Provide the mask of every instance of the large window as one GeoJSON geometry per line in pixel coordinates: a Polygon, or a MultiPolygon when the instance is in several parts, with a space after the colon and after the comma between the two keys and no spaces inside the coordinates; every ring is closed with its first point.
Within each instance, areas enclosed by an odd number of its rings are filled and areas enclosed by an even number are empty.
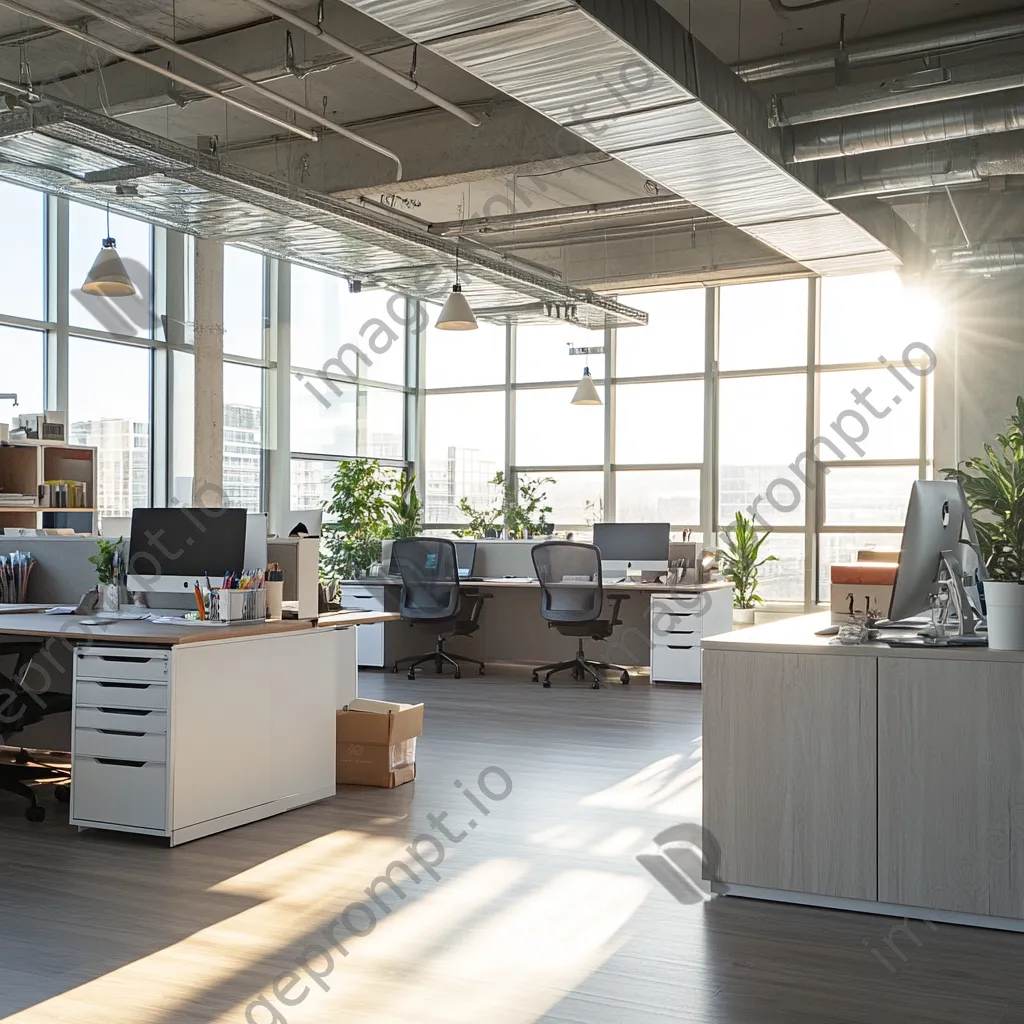
{"type": "Polygon", "coordinates": [[[225,245],[224,251],[223,308],[223,349],[225,354],[253,358],[262,358],[265,320],[264,271],[264,257],[260,254],[225,245]]]}
{"type": "Polygon", "coordinates": [[[263,449],[263,369],[254,366],[224,363],[223,471],[224,505],[231,507],[243,507],[253,512],[262,511],[263,449]]]}
{"type": "Polygon", "coordinates": [[[150,505],[151,393],[151,373],[152,353],[150,349],[72,336],[69,347],[69,438],[72,443],[97,447],[96,486],[96,508],[101,516],[130,516],[133,508],[150,505]]]}
{"type": "Polygon", "coordinates": [[[0,400],[0,421],[5,423],[20,412],[44,412],[44,400],[43,396],[45,336],[42,332],[28,330],[0,325],[0,392],[17,394],[19,404],[16,410],[11,400],[0,400]]]}
{"type": "MultiPolygon", "coordinates": [[[[0,252],[0,314],[35,320],[45,320],[45,296],[46,266],[44,261],[45,245],[45,196],[41,193],[6,183],[0,183],[0,207],[4,212],[4,221],[8,242],[0,252]]],[[[9,390],[6,386],[0,384],[0,390],[9,390]]]]}

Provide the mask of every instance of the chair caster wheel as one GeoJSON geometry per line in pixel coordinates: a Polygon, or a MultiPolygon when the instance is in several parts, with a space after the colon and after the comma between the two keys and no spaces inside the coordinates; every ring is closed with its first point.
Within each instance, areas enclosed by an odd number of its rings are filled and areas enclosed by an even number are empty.
{"type": "Polygon", "coordinates": [[[551,681],[547,680],[542,683],[544,688],[551,688],[552,684],[551,681]]]}
{"type": "Polygon", "coordinates": [[[620,682],[624,685],[630,685],[630,678],[629,673],[624,671],[620,677],[620,682]]]}
{"type": "Polygon", "coordinates": [[[480,667],[479,670],[478,674],[482,676],[486,674],[485,671],[484,667],[480,667]]]}
{"type": "Polygon", "coordinates": [[[535,682],[539,682],[539,677],[537,673],[533,673],[532,676],[532,682],[537,683],[535,682]]]}
{"type": "Polygon", "coordinates": [[[65,804],[70,804],[71,797],[70,786],[65,785],[54,788],[54,798],[58,803],[65,804]]]}
{"type": "Polygon", "coordinates": [[[416,677],[414,672],[410,671],[407,677],[410,681],[415,681],[416,677]]]}
{"type": "Polygon", "coordinates": [[[596,682],[592,683],[590,688],[593,690],[599,690],[600,688],[600,684],[596,682]]]}
{"type": "Polygon", "coordinates": [[[392,670],[393,674],[397,674],[399,670],[398,664],[397,663],[393,666],[392,670]]]}
{"type": "Polygon", "coordinates": [[[28,754],[23,750],[19,750],[14,757],[14,762],[17,764],[27,764],[29,760],[28,754]]]}
{"type": "Polygon", "coordinates": [[[29,806],[25,812],[25,816],[28,821],[35,823],[39,823],[45,821],[46,813],[44,808],[40,806],[29,806]]]}
{"type": "Polygon", "coordinates": [[[457,668],[454,672],[454,678],[456,679],[460,679],[461,677],[461,670],[457,668]]]}

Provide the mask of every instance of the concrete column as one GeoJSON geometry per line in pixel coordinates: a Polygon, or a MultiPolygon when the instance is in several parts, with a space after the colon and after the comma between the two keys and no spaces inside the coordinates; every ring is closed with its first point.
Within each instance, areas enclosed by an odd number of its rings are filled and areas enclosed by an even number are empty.
{"type": "Polygon", "coordinates": [[[195,373],[193,503],[198,507],[222,507],[223,501],[223,313],[224,250],[221,242],[197,238],[195,250],[195,373]]]}

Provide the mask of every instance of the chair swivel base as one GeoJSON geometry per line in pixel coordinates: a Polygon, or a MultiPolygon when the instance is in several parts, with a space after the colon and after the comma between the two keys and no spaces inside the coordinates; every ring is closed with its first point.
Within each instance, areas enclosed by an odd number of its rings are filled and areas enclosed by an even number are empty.
{"type": "Polygon", "coordinates": [[[438,638],[437,648],[432,652],[419,656],[414,656],[401,659],[395,662],[392,669],[393,673],[397,673],[402,665],[408,665],[408,677],[411,681],[416,679],[415,669],[426,663],[434,662],[436,674],[441,675],[445,664],[451,665],[454,669],[454,679],[461,679],[461,664],[468,664],[477,665],[479,675],[485,675],[485,667],[484,662],[474,658],[455,654],[451,654],[444,650],[444,638],[438,638]]]}
{"type": "Polygon", "coordinates": [[[7,792],[27,800],[29,804],[25,811],[25,816],[30,822],[37,823],[45,821],[46,811],[38,802],[35,790],[26,783],[45,782],[65,783],[54,786],[54,798],[61,803],[70,803],[70,787],[66,781],[70,774],[60,769],[42,769],[3,762],[0,766],[0,792],[7,792]]]}
{"type": "Polygon", "coordinates": [[[533,671],[532,681],[537,682],[541,673],[545,673],[543,688],[551,688],[551,676],[561,671],[572,670],[572,678],[578,681],[584,681],[588,678],[592,679],[591,689],[600,689],[601,677],[598,670],[616,671],[620,673],[620,682],[624,685],[629,685],[630,679],[628,671],[624,667],[598,661],[588,660],[585,656],[582,639],[580,640],[576,656],[573,660],[542,666],[533,671]]]}

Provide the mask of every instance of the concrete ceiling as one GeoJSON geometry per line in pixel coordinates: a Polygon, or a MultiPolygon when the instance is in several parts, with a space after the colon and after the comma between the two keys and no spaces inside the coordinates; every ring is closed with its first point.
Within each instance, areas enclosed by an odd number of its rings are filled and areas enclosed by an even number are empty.
{"type": "MultiPolygon", "coordinates": [[[[396,182],[391,161],[334,135],[310,144],[218,101],[185,92],[186,106],[171,98],[166,79],[58,34],[5,46],[2,38],[40,26],[0,6],[0,79],[19,81],[26,60],[34,83],[46,94],[93,108],[191,148],[200,136],[217,136],[221,157],[290,183],[349,200],[391,203],[406,223],[429,224],[491,215],[568,209],[650,197],[653,189],[644,176],[567,134],[558,126],[421,47],[418,53],[418,81],[482,118],[476,130],[355,62],[337,63],[340,55],[313,37],[293,28],[296,61],[332,65],[298,80],[285,71],[285,26],[244,0],[92,0],[114,14],[179,41],[366,136],[400,154],[405,168],[404,181],[396,182]]],[[[710,219],[694,225],[675,216],[653,213],[565,227],[565,245],[552,228],[478,239],[558,272],[568,282],[588,287],[624,288],[657,282],[695,282],[801,272],[801,268],[736,229],[710,219]]],[[[954,19],[1024,8],[1009,0],[853,0],[813,11],[780,15],[769,0],[657,0],[662,6],[727,64],[836,44],[843,12],[848,42],[954,19]]],[[[410,70],[414,47],[395,33],[337,0],[325,0],[325,28],[404,74],[410,70]]],[[[938,212],[942,204],[907,200],[895,208],[922,238],[955,240],[956,220],[938,212]]],[[[990,188],[970,206],[980,232],[997,231],[1007,220],[997,213],[999,202],[1014,202],[1017,194],[990,188]]],[[[111,26],[92,20],[88,32],[129,49],[147,51],[147,60],[164,66],[171,56],[111,26]]],[[[22,0],[27,6],[66,22],[79,23],[83,13],[60,0],[22,0]]],[[[796,82],[766,83],[756,89],[766,99],[775,91],[827,88],[834,83],[820,75],[796,82]]],[[[174,57],[174,68],[219,91],[231,86],[214,74],[174,57]]],[[[278,0],[313,21],[317,8],[304,0],[278,0]]],[[[238,98],[281,114],[244,89],[238,98]]]]}

